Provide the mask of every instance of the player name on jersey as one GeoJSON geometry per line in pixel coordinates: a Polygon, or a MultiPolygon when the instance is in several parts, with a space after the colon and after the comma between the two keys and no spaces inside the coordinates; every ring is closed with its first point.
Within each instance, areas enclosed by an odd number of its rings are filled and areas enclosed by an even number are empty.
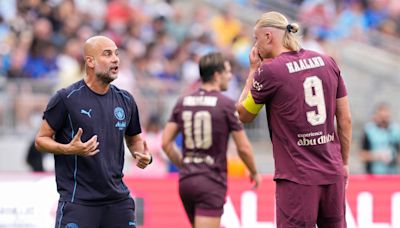
{"type": "Polygon", "coordinates": [[[183,105],[186,106],[216,106],[216,105],[218,98],[213,96],[186,96],[185,98],[184,96],[183,105]]]}
{"type": "Polygon", "coordinates": [[[309,69],[325,66],[323,59],[319,56],[311,58],[303,59],[286,63],[289,73],[293,73],[304,70],[309,69]]]}

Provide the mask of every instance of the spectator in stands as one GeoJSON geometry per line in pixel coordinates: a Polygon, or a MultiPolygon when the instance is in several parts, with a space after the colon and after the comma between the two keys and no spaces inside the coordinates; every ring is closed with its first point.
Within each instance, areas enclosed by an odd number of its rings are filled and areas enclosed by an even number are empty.
{"type": "Polygon", "coordinates": [[[388,1],[386,0],[368,0],[367,3],[365,11],[365,15],[367,23],[368,28],[379,28],[382,23],[388,18],[388,10],[387,5],[388,1]]]}
{"type": "Polygon", "coordinates": [[[350,1],[337,16],[334,24],[331,29],[327,31],[325,35],[326,35],[328,39],[334,40],[350,38],[361,40],[365,40],[365,34],[368,29],[368,23],[364,13],[364,6],[361,2],[357,1],[350,1]]]}
{"type": "Polygon", "coordinates": [[[23,75],[28,78],[35,79],[44,77],[48,77],[54,73],[58,68],[56,63],[57,57],[57,53],[56,48],[54,44],[51,39],[53,34],[53,29],[49,19],[42,18],[34,22],[34,28],[33,33],[34,37],[31,43],[29,50],[27,59],[23,68],[23,75]]]}
{"type": "Polygon", "coordinates": [[[391,119],[391,112],[389,106],[383,103],[378,105],[375,111],[372,121],[366,124],[363,135],[361,146],[360,156],[365,165],[366,172],[370,174],[398,174],[398,164],[400,157],[399,151],[400,147],[400,126],[391,119]]]}
{"type": "Polygon", "coordinates": [[[336,13],[336,6],[333,0],[306,0],[301,4],[298,16],[298,20],[301,22],[304,27],[307,27],[313,31],[309,31],[317,36],[325,35],[324,34],[331,29],[335,21],[336,13]]]}
{"type": "Polygon", "coordinates": [[[214,39],[218,47],[224,49],[229,48],[232,43],[235,37],[239,35],[242,25],[240,21],[236,19],[233,13],[234,11],[233,5],[227,3],[221,10],[221,14],[213,17],[210,22],[211,24],[212,31],[214,35],[214,39]]]}
{"type": "Polygon", "coordinates": [[[57,60],[57,64],[59,68],[57,84],[54,90],[56,91],[69,85],[76,81],[80,80],[83,76],[83,61],[81,53],[81,49],[82,49],[80,41],[76,37],[72,37],[68,39],[63,49],[63,52],[59,56],[57,60]]]}

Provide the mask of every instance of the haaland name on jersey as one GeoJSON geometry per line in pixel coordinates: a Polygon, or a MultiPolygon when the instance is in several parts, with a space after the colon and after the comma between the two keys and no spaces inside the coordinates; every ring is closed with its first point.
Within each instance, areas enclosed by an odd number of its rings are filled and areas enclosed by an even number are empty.
{"type": "Polygon", "coordinates": [[[216,106],[216,105],[218,98],[213,96],[186,96],[188,97],[184,97],[183,104],[185,106],[216,106]]]}
{"type": "Polygon", "coordinates": [[[304,59],[299,59],[298,61],[294,61],[286,63],[289,73],[293,73],[304,70],[309,69],[321,67],[326,65],[325,64],[323,60],[320,56],[318,56],[316,57],[304,59]]]}

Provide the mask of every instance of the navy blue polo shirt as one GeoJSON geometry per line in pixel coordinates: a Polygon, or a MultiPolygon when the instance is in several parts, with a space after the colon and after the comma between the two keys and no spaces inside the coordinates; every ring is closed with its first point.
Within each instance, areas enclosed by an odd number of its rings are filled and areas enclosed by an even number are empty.
{"type": "Polygon", "coordinates": [[[75,155],[55,155],[55,170],[57,187],[61,201],[75,202],[82,204],[104,204],[129,198],[129,191],[122,180],[124,159],[124,135],[132,136],[141,133],[139,115],[136,104],[131,94],[112,85],[106,94],[98,94],[94,92],[81,80],[64,89],[59,90],[51,99],[44,113],[44,118],[55,132],[55,140],[60,143],[67,144],[72,140],[79,128],[84,129],[81,139],[84,143],[94,135],[98,136],[99,147],[100,152],[93,156],[86,157],[75,155]]]}

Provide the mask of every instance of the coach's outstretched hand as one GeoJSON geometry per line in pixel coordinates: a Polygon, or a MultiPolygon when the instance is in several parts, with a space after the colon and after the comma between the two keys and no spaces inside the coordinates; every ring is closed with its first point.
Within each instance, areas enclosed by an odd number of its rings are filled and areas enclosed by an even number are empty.
{"type": "Polygon", "coordinates": [[[67,150],[64,152],[67,154],[74,154],[82,156],[92,156],[98,153],[99,151],[98,147],[99,143],[97,140],[97,135],[92,136],[88,141],[84,142],[81,141],[81,137],[83,133],[83,132],[82,128],[79,128],[76,134],[72,140],[68,145],[67,150]]]}
{"type": "Polygon", "coordinates": [[[137,161],[137,167],[138,167],[142,169],[146,168],[152,161],[152,157],[151,155],[148,151],[148,149],[146,141],[143,141],[144,151],[145,152],[134,152],[134,156],[137,161]]]}

